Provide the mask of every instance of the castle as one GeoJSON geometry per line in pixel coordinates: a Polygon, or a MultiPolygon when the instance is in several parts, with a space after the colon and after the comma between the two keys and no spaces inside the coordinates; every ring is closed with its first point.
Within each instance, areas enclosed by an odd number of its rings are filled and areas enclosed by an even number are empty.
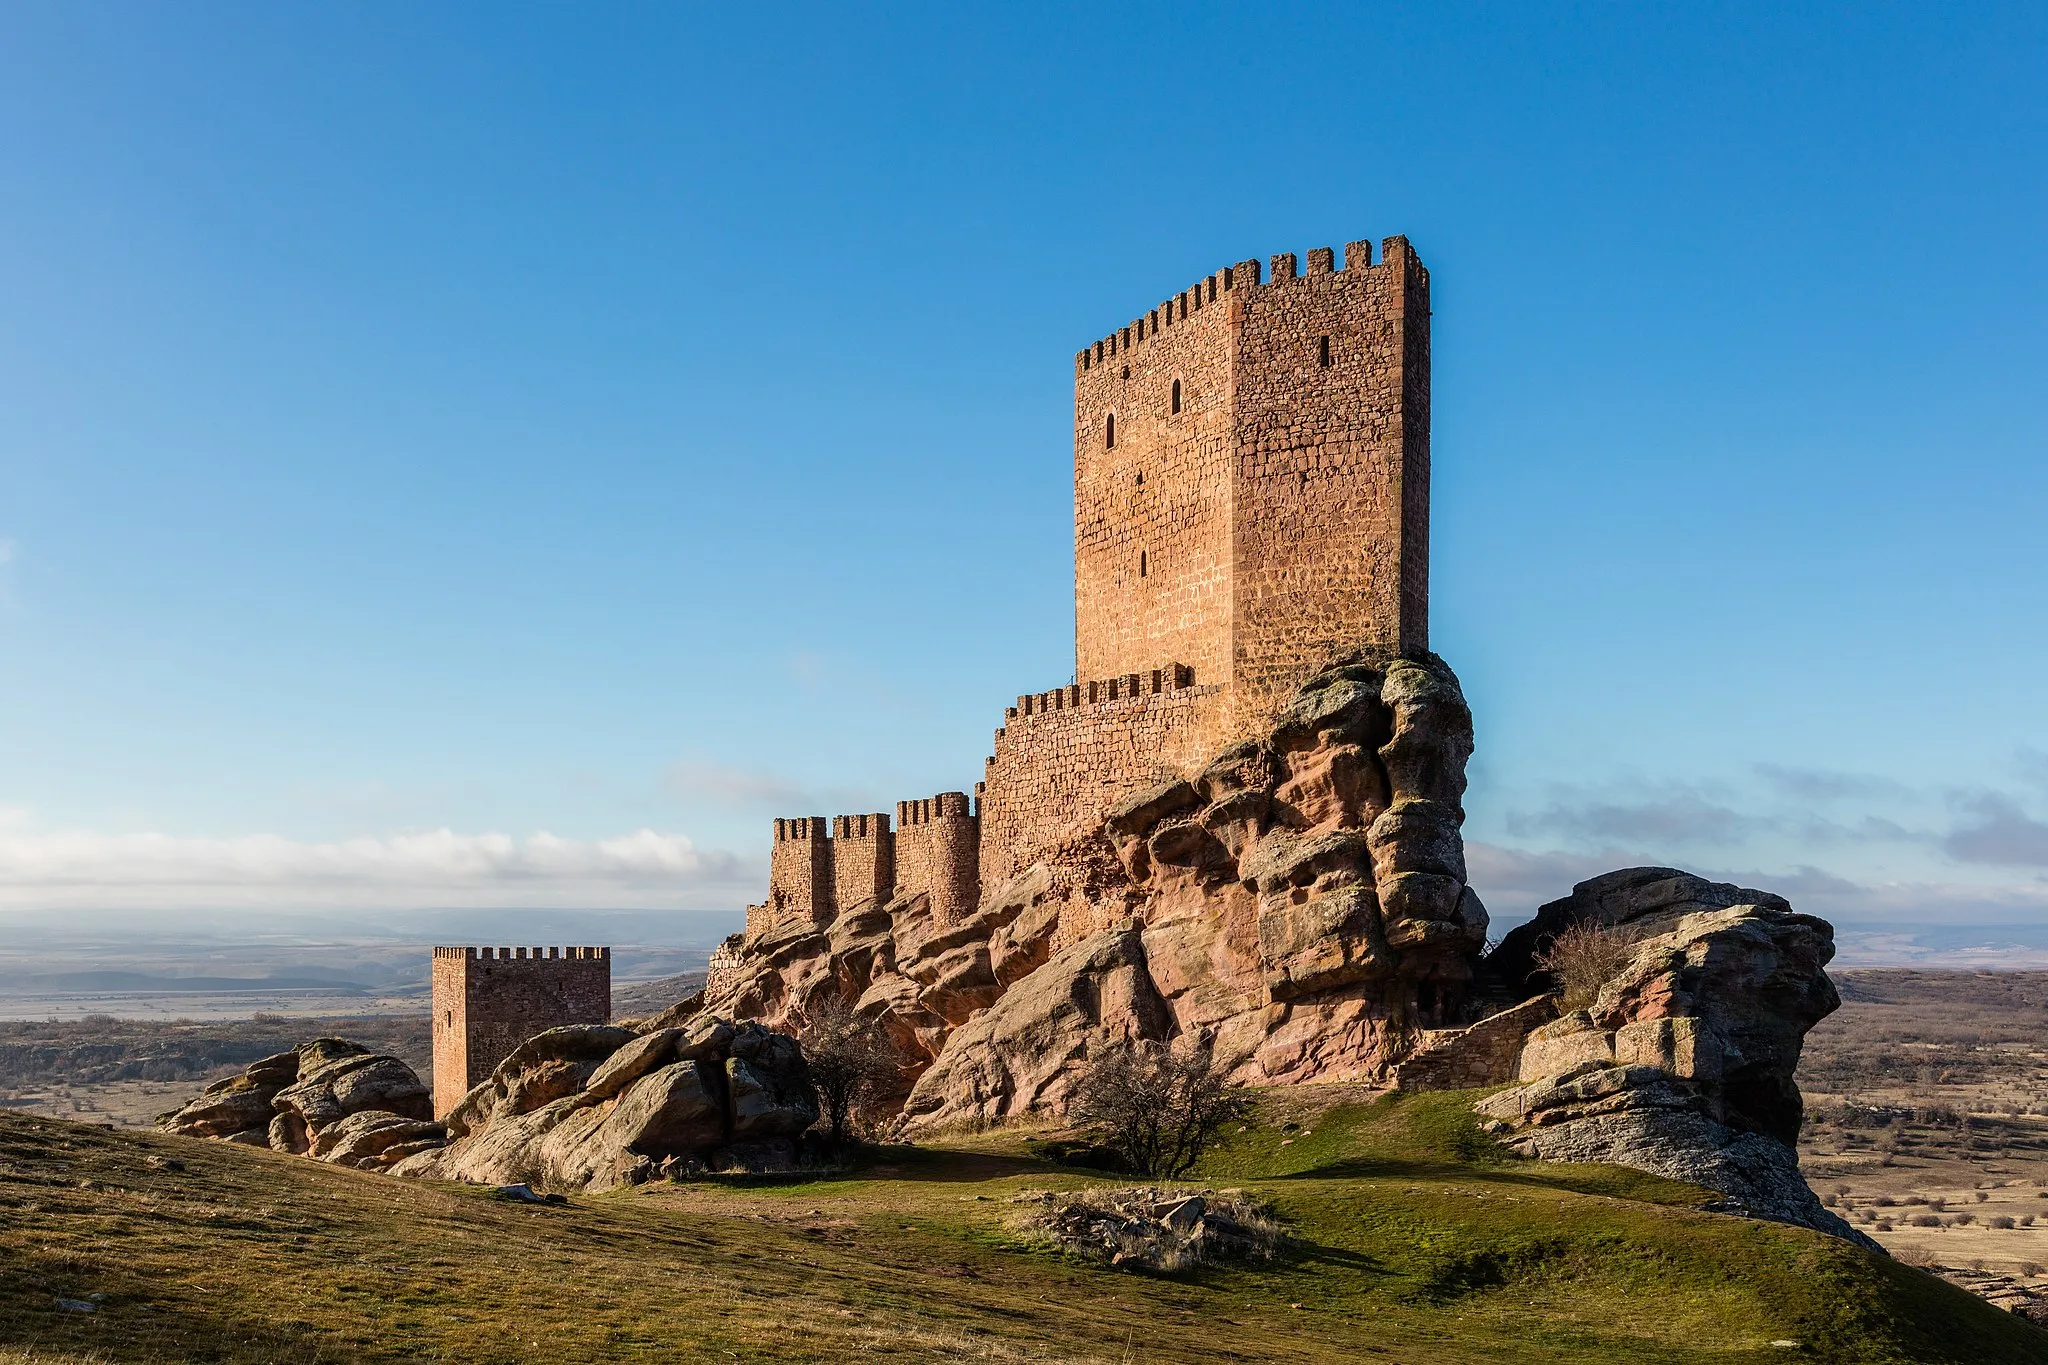
{"type": "MultiPolygon", "coordinates": [[[[1237,264],[1208,276],[1075,355],[1075,684],[1021,697],[1007,712],[972,798],[958,791],[898,804],[894,824],[886,813],[776,819],[768,900],[748,908],[746,942],[783,927],[819,926],[857,905],[924,893],[940,926],[971,914],[983,894],[1093,827],[1120,798],[1180,774],[1270,721],[1298,685],[1335,655],[1364,647],[1393,657],[1427,650],[1430,311],[1428,274],[1404,237],[1387,238],[1376,259],[1370,242],[1309,252],[1303,272],[1292,253],[1237,264]]],[[[714,980],[741,949],[731,940],[713,960],[714,980]]]]}
{"type": "Polygon", "coordinates": [[[547,1029],[566,1024],[609,1022],[611,1015],[610,948],[601,947],[509,947],[435,946],[432,961],[432,1055],[435,1115],[445,1116],[527,1038],[547,1029]]]}
{"type": "MultiPolygon", "coordinates": [[[[859,906],[923,895],[938,927],[971,916],[984,893],[1091,831],[1118,800],[1180,774],[1269,723],[1297,686],[1336,655],[1363,648],[1391,657],[1427,650],[1430,311],[1428,274],[1404,237],[1390,237],[1375,258],[1371,242],[1309,251],[1304,272],[1292,253],[1237,264],[1210,275],[1075,355],[1075,678],[1087,680],[1021,697],[1007,710],[972,796],[960,790],[897,803],[896,812],[775,819],[768,899],[748,908],[746,933],[723,944],[711,961],[712,993],[749,943],[782,929],[814,929],[859,906]]],[[[609,1021],[609,950],[438,947],[433,960],[435,1112],[444,1114],[529,1035],[557,1025],[609,1021]]]]}

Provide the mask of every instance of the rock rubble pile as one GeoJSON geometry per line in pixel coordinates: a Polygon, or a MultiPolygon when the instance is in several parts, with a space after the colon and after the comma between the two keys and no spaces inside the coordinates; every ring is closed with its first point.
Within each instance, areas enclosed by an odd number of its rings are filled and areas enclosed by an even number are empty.
{"type": "Polygon", "coordinates": [[[1143,1186],[1073,1192],[1026,1191],[1012,1201],[1029,1207],[1026,1225],[1064,1249],[1129,1270],[1174,1271],[1205,1263],[1270,1258],[1282,1239],[1281,1226],[1269,1207],[1235,1191],[1193,1191],[1143,1186]]]}

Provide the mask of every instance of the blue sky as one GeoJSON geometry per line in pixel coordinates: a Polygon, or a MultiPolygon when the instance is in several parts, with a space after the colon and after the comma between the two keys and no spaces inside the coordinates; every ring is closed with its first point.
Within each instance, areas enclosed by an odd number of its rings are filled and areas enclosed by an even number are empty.
{"type": "Polygon", "coordinates": [[[1406,233],[1435,279],[1434,645],[1462,674],[1479,720],[1469,827],[1476,885],[1508,915],[1607,867],[1656,860],[1744,878],[1844,921],[2048,923],[2048,571],[2041,548],[2048,448],[2048,15],[2037,6],[902,7],[14,5],[0,19],[0,906],[736,906],[762,888],[771,816],[871,809],[973,782],[1006,700],[1065,681],[1071,667],[1070,359],[1078,347],[1225,262],[1406,233]]]}

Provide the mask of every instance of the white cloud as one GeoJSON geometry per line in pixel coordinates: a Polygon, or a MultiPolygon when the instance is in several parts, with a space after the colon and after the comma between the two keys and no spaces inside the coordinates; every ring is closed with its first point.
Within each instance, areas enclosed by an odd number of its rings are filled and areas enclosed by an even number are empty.
{"type": "Polygon", "coordinates": [[[38,831],[20,818],[0,822],[0,906],[19,908],[70,905],[175,907],[262,904],[283,907],[519,904],[541,906],[714,906],[741,903],[755,888],[758,870],[727,852],[700,849],[689,837],[645,828],[610,838],[577,841],[542,832],[520,838],[497,832],[464,834],[443,828],[329,842],[307,842],[267,834],[197,839],[158,833],[107,834],[81,830],[38,831]]]}

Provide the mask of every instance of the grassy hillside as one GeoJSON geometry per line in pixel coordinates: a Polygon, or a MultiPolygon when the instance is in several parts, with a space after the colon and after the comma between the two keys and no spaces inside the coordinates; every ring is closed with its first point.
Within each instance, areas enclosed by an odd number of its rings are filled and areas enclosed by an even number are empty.
{"type": "Polygon", "coordinates": [[[858,1178],[763,1186],[655,1186],[537,1208],[498,1202],[477,1189],[422,1185],[224,1145],[0,1115],[0,1360],[763,1360],[1620,1362],[1765,1360],[2011,1362],[2048,1360],[2048,1337],[1933,1278],[1804,1231],[1693,1212],[1702,1192],[1628,1172],[1505,1161],[1474,1127],[1458,1096],[1416,1096],[1291,1115],[1281,1095],[1210,1160],[1202,1181],[1257,1190],[1292,1221],[1299,1242],[1274,1264],[1167,1279],[1115,1274],[1031,1245],[1014,1223],[1013,1193],[1098,1179],[1033,1161],[1015,1136],[889,1154],[858,1178]],[[97,1294],[97,1313],[60,1313],[53,1301],[97,1294]],[[183,1173],[151,1166],[151,1155],[184,1160],[183,1173]]]}

